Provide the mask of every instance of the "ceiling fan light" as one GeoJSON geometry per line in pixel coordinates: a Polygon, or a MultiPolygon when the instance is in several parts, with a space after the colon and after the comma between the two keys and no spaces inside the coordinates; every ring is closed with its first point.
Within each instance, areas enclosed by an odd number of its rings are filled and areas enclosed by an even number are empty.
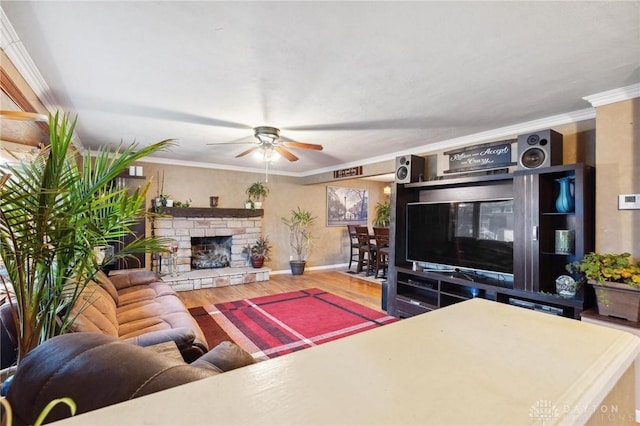
{"type": "Polygon", "coordinates": [[[266,144],[272,144],[275,142],[276,138],[274,135],[264,134],[259,134],[255,136],[263,143],[266,144]]]}
{"type": "Polygon", "coordinates": [[[263,147],[255,151],[254,156],[258,161],[271,163],[278,160],[281,156],[272,148],[267,148],[263,147]]]}

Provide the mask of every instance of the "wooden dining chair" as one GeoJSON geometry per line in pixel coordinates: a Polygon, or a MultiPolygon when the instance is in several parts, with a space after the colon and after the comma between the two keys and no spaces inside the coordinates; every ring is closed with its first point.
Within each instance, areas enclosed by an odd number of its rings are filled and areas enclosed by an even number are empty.
{"type": "Polygon", "coordinates": [[[347,225],[349,235],[350,243],[350,250],[349,269],[351,268],[352,262],[354,259],[358,262],[359,250],[360,244],[358,238],[355,225],[347,225]]]}
{"type": "Polygon", "coordinates": [[[357,272],[359,273],[365,270],[367,276],[375,270],[376,256],[376,247],[371,234],[370,236],[369,230],[367,226],[356,226],[356,231],[359,243],[359,250],[357,272]]]}
{"type": "Polygon", "coordinates": [[[389,228],[383,227],[373,227],[376,249],[376,261],[374,278],[378,278],[378,274],[379,270],[383,270],[382,279],[386,276],[387,271],[389,262],[389,228]]]}

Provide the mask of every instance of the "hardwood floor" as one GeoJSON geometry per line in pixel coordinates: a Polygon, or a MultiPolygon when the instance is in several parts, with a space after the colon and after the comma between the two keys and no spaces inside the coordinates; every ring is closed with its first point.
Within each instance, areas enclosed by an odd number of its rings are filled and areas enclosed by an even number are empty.
{"type": "Polygon", "coordinates": [[[225,302],[247,298],[280,293],[315,287],[332,293],[379,311],[381,310],[381,285],[353,277],[334,271],[306,271],[302,276],[294,276],[287,274],[271,275],[269,281],[264,282],[188,291],[177,292],[179,296],[188,308],[200,306],[207,304],[225,302]]]}

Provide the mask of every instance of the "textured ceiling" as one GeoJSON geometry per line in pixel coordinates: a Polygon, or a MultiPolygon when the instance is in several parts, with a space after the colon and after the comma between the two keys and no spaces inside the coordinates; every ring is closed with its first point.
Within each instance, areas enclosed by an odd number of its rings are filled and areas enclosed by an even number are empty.
{"type": "Polygon", "coordinates": [[[86,148],[135,141],[145,144],[167,138],[179,139],[179,146],[159,157],[238,168],[261,168],[252,157],[234,158],[251,145],[233,144],[211,146],[207,143],[253,142],[251,127],[266,125],[280,127],[284,136],[297,141],[322,144],[324,152],[291,149],[301,159],[293,164],[282,159],[270,166],[272,171],[302,175],[393,157],[399,154],[446,146],[451,140],[495,129],[591,108],[583,97],[640,82],[640,2],[100,2],[40,2],[4,0],[1,6],[18,38],[46,82],[44,98],[79,117],[77,136],[86,148]]]}

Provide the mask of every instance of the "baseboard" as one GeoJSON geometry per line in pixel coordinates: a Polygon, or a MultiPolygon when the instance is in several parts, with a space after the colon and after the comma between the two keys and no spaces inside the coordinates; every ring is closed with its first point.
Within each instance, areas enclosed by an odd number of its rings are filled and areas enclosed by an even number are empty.
{"type": "MultiPolygon", "coordinates": [[[[306,271],[325,270],[343,268],[348,266],[348,263],[341,263],[343,264],[323,265],[310,267],[306,267],[305,270],[306,271]]],[[[286,274],[290,274],[292,272],[288,269],[284,270],[280,270],[274,271],[275,270],[270,271],[270,275],[286,274]]]]}

